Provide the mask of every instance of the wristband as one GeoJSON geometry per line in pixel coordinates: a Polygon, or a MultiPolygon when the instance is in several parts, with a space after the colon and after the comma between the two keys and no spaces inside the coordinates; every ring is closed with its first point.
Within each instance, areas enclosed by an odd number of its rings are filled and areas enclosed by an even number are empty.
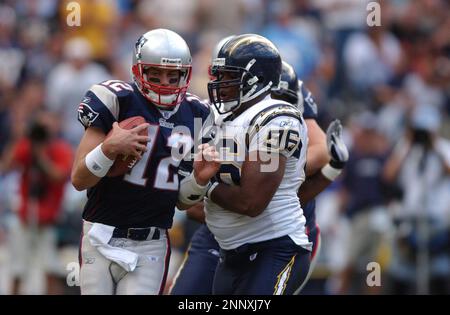
{"type": "Polygon", "coordinates": [[[192,205],[202,200],[211,184],[209,181],[204,187],[198,184],[195,179],[194,172],[192,172],[189,176],[182,180],[180,184],[179,195],[179,200],[184,204],[188,205],[192,205]]]}
{"type": "Polygon", "coordinates": [[[85,156],[85,162],[86,166],[91,173],[98,177],[104,177],[107,173],[113,164],[115,160],[109,159],[103,152],[101,148],[102,142],[100,144],[85,156]]]}
{"type": "Polygon", "coordinates": [[[338,169],[333,167],[329,164],[326,164],[321,170],[322,175],[328,179],[328,180],[333,181],[339,176],[342,171],[342,169],[338,169]]]}

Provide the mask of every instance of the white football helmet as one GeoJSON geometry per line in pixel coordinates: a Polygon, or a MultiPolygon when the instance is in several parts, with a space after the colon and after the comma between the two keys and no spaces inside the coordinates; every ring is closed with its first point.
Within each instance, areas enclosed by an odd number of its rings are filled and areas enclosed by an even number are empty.
{"type": "Polygon", "coordinates": [[[184,98],[190,82],[192,70],[192,60],[189,48],[184,39],[175,32],[165,29],[155,29],[144,34],[139,38],[135,45],[133,56],[132,73],[133,79],[141,93],[150,101],[157,106],[163,109],[168,109],[173,108],[182,102],[184,98]],[[177,86],[164,86],[149,81],[147,77],[146,70],[151,67],[180,70],[180,79],[177,86]]]}

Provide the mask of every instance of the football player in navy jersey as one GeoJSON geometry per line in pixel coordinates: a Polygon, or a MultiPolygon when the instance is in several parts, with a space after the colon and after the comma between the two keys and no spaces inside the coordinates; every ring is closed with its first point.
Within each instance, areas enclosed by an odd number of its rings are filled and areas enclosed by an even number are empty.
{"type": "Polygon", "coordinates": [[[156,29],[143,34],[136,43],[133,54],[132,76],[134,82],[128,83],[116,80],[110,80],[92,86],[83,98],[78,110],[78,118],[85,128],[85,133],[78,147],[72,171],[72,183],[77,190],[87,189],[88,200],[83,211],[83,232],[80,246],[81,294],[161,294],[164,289],[170,255],[170,245],[166,230],[172,226],[175,204],[190,205],[202,199],[210,179],[218,169],[217,155],[212,148],[205,145],[200,147],[199,157],[209,157],[195,163],[185,159],[192,151],[195,120],[203,122],[209,114],[209,108],[196,97],[186,93],[191,78],[191,55],[187,44],[177,33],[164,29],[156,29]],[[130,155],[139,160],[127,174],[113,177],[106,175],[118,155],[130,155]],[[133,116],[143,116],[146,122],[129,130],[121,129],[117,123],[133,116]],[[147,135],[139,134],[147,130],[147,135]]]}
{"type": "MultiPolygon", "coordinates": [[[[194,234],[184,260],[176,276],[171,289],[171,294],[211,294],[214,274],[219,258],[219,245],[206,225],[202,225],[194,234]]],[[[291,66],[283,61],[281,79],[279,89],[273,91],[272,97],[281,99],[301,107],[308,129],[309,138],[306,174],[310,175],[318,172],[329,160],[325,134],[318,125],[316,121],[317,115],[317,106],[310,92],[297,77],[291,66]]],[[[311,256],[311,267],[314,267],[320,242],[319,229],[315,221],[315,200],[302,203],[306,220],[306,230],[309,240],[314,244],[311,256]]],[[[188,210],[188,214],[191,218],[204,222],[203,204],[199,204],[188,210]]],[[[309,185],[310,189],[305,189],[311,199],[327,186],[320,187],[309,185]]],[[[213,60],[222,46],[234,36],[229,36],[218,43],[212,55],[213,60]]],[[[305,284],[311,273],[311,269],[307,277],[301,287],[305,284]]],[[[331,184],[331,180],[327,179],[327,185],[331,184]]],[[[297,295],[301,288],[296,290],[297,295]]]]}

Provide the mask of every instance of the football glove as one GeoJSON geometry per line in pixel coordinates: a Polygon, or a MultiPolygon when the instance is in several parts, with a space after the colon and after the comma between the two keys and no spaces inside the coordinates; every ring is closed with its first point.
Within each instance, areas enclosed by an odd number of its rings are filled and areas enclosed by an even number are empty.
{"type": "Polygon", "coordinates": [[[345,165],[349,157],[349,153],[342,136],[342,125],[339,119],[335,119],[329,126],[326,133],[327,141],[328,152],[331,157],[330,165],[334,168],[338,169],[342,169],[345,165]]]}

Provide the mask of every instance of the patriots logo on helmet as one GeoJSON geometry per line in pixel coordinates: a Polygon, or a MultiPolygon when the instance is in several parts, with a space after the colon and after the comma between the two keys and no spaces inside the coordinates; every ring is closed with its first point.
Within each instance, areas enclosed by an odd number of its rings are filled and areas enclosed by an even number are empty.
{"type": "Polygon", "coordinates": [[[141,36],[138,40],[135,45],[136,58],[139,59],[141,58],[141,49],[148,40],[145,36],[141,36]]]}
{"type": "Polygon", "coordinates": [[[86,127],[88,127],[96,120],[99,115],[99,113],[95,111],[88,105],[84,103],[80,103],[78,110],[78,118],[81,123],[86,127]]]}

